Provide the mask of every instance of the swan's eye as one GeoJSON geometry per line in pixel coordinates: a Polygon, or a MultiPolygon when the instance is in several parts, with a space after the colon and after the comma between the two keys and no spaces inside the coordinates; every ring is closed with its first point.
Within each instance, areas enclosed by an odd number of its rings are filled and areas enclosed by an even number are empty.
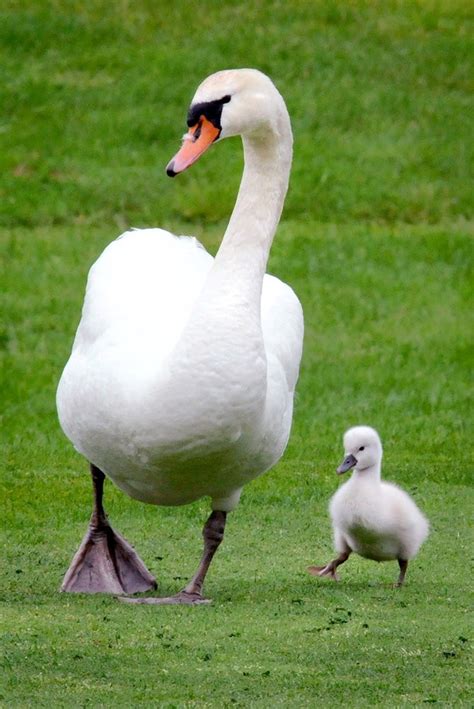
{"type": "Polygon", "coordinates": [[[198,122],[202,115],[217,128],[220,129],[221,125],[220,121],[223,107],[224,104],[230,102],[232,96],[226,95],[220,99],[212,101],[198,103],[191,106],[188,112],[187,121],[187,126],[193,128],[198,122]]]}
{"type": "Polygon", "coordinates": [[[359,449],[359,451],[363,451],[365,448],[365,446],[361,446],[359,449]]]}
{"type": "Polygon", "coordinates": [[[203,117],[202,119],[202,115],[194,132],[193,137],[193,141],[196,141],[200,137],[202,129],[203,117]]]}

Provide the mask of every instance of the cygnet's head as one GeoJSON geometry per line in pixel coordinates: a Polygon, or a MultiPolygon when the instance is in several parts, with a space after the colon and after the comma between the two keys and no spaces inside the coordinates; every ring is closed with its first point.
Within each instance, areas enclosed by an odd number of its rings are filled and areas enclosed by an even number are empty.
{"type": "Polygon", "coordinates": [[[377,432],[373,428],[366,426],[358,426],[348,429],[344,435],[343,440],[345,455],[343,462],[337,469],[338,474],[344,473],[353,468],[359,471],[362,471],[380,463],[382,458],[382,446],[380,438],[377,432]]]}
{"type": "Polygon", "coordinates": [[[220,71],[206,78],[197,89],[188,111],[187,124],[190,130],[183,136],[183,145],[167,166],[167,174],[172,177],[188,168],[214,143],[221,139],[237,135],[256,134],[267,131],[278,132],[279,123],[282,117],[289,124],[285,103],[271,80],[263,73],[253,68],[220,71]]]}

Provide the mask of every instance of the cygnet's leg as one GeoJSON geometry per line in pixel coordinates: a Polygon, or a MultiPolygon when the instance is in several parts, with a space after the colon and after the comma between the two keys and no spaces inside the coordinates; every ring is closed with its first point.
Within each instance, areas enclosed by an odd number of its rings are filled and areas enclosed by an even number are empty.
{"type": "Polygon", "coordinates": [[[312,575],[319,576],[331,576],[329,577],[338,582],[339,578],[336,572],[337,567],[344,563],[349,557],[353,550],[347,547],[344,551],[340,552],[339,556],[324,566],[311,566],[307,567],[307,571],[312,575]]]}
{"type": "Polygon", "coordinates": [[[398,562],[400,570],[399,576],[397,582],[393,585],[396,587],[400,587],[403,585],[408,565],[408,561],[403,559],[398,559],[398,562]]]}
{"type": "Polygon", "coordinates": [[[94,507],[87,532],[78,551],[74,557],[61,585],[61,591],[67,592],[120,594],[141,592],[156,589],[156,581],[129,543],[117,533],[110,526],[102,504],[104,480],[105,476],[99,468],[91,464],[91,471],[94,493],[94,507]]]}
{"type": "Polygon", "coordinates": [[[192,605],[210,603],[211,601],[202,596],[202,589],[206,575],[213,557],[222,541],[223,540],[227,513],[222,511],[213,511],[209,517],[203,529],[204,547],[203,554],[198,569],[190,581],[184,589],[174,596],[158,598],[153,597],[139,598],[133,598],[123,597],[119,599],[125,602],[139,604],[156,604],[160,605],[183,604],[192,605]]]}

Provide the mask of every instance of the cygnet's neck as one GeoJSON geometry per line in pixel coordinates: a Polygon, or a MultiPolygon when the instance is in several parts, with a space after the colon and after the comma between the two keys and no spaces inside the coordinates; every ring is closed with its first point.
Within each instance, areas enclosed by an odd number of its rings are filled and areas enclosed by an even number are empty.
{"type": "Polygon", "coordinates": [[[380,482],[381,478],[381,461],[375,464],[366,468],[360,470],[356,467],[352,475],[352,479],[356,482],[380,482]]]}

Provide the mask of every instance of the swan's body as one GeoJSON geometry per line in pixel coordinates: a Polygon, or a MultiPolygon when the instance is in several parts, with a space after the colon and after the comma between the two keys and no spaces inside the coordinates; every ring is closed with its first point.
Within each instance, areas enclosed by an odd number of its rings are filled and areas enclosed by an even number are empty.
{"type": "Polygon", "coordinates": [[[351,552],[375,561],[400,560],[403,574],[398,583],[403,583],[407,562],[415,556],[430,532],[428,522],[409,495],[396,485],[381,480],[382,445],[376,430],[366,426],[357,426],[347,431],[344,437],[345,459],[337,471],[341,474],[354,467],[353,475],[332,497],[329,508],[334,534],[335,549],[339,554],[340,563],[332,567],[333,562],[325,567],[314,567],[320,575],[335,575],[335,567],[346,560],[351,552]]]}
{"type": "Polygon", "coordinates": [[[274,277],[265,275],[261,303],[261,332],[258,338],[253,321],[247,328],[247,310],[233,312],[223,297],[211,305],[213,318],[222,318],[222,326],[216,333],[203,317],[199,326],[193,324],[196,304],[214,265],[214,260],[194,238],[174,236],[156,228],[128,232],[109,245],[90,271],[83,314],[72,353],[58,388],[58,405],[62,427],[79,452],[98,467],[131,497],[153,504],[176,505],[187,503],[209,494],[215,509],[230,510],[236,505],[242,485],[271,467],[285,450],[291,425],[293,396],[301,351],[302,320],[300,303],[290,288],[274,277]]]}
{"type": "Polygon", "coordinates": [[[59,384],[57,400],[61,425],[79,452],[130,496],[152,504],[179,505],[210,495],[213,509],[224,515],[237,505],[243,485],[271,467],[282,456],[290,432],[294,393],[302,350],[303,322],[301,306],[292,289],[264,271],[287,189],[292,153],[291,127],[284,101],[268,77],[254,70],[217,72],[199,86],[188,115],[189,132],[179,153],[167,168],[171,177],[189,166],[215,139],[242,134],[246,165],[234,211],[215,260],[194,238],[176,237],[160,229],[132,230],[109,245],[90,271],[82,317],[71,356],[59,384]]]}

